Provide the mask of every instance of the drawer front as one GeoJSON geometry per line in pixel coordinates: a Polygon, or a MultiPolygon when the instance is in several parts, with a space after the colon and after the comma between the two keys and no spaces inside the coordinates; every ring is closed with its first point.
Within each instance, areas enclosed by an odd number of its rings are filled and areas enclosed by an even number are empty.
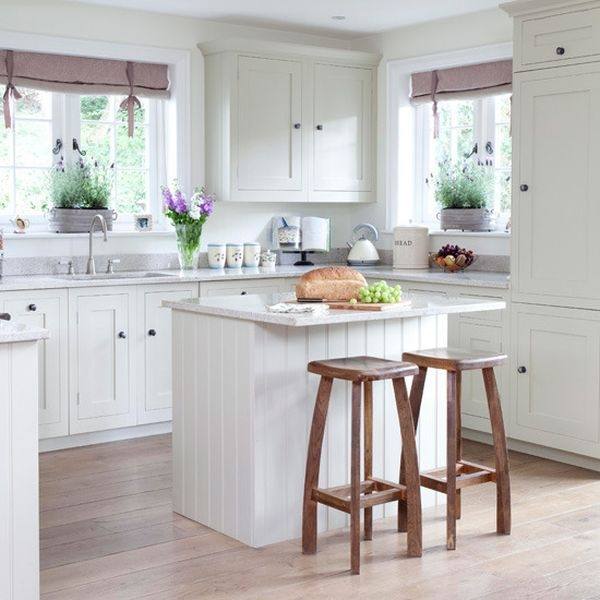
{"type": "Polygon", "coordinates": [[[282,291],[282,282],[275,278],[270,279],[258,280],[241,280],[201,283],[200,288],[200,297],[219,296],[255,294],[263,294],[278,293],[282,291]]]}
{"type": "Polygon", "coordinates": [[[521,29],[521,64],[525,66],[546,63],[558,63],[572,59],[588,57],[600,54],[600,9],[594,9],[546,17],[522,20],[521,29]]]}

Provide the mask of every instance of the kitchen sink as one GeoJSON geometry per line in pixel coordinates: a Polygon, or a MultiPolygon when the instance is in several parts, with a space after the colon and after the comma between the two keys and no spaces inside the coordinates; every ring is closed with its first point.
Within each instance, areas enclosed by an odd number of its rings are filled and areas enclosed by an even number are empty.
{"type": "Polygon", "coordinates": [[[81,274],[67,275],[55,275],[54,278],[71,281],[82,281],[126,279],[156,278],[165,277],[172,277],[172,275],[167,273],[149,272],[118,272],[114,273],[81,274]]]}

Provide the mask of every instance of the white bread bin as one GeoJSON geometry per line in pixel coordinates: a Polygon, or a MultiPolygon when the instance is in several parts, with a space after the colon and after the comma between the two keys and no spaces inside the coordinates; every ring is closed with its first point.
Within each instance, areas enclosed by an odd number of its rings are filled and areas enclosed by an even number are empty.
{"type": "Polygon", "coordinates": [[[429,268],[429,231],[427,227],[421,226],[396,226],[394,230],[393,267],[396,269],[422,269],[429,268]]]}

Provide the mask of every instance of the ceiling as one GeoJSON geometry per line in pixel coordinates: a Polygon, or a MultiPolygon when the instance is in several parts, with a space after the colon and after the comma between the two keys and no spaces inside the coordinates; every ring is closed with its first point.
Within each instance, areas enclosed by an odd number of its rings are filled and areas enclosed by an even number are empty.
{"type": "Polygon", "coordinates": [[[309,33],[325,34],[348,38],[362,36],[417,23],[483,10],[497,6],[500,0],[250,0],[74,0],[81,2],[147,11],[187,16],[236,24],[269,27],[276,27],[309,33]],[[332,16],[344,16],[344,20],[333,20],[332,16]]]}

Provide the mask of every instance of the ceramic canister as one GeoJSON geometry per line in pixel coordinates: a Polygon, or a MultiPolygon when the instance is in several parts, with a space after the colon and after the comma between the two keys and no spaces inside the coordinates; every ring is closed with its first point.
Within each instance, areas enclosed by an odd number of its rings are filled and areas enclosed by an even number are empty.
{"type": "Polygon", "coordinates": [[[241,268],[243,264],[243,245],[235,243],[228,243],[226,246],[226,266],[229,268],[241,268]]]}
{"type": "Polygon", "coordinates": [[[393,268],[398,269],[424,269],[429,267],[429,231],[427,227],[419,226],[399,226],[394,228],[393,268]]]}
{"type": "Polygon", "coordinates": [[[216,243],[214,244],[208,244],[207,252],[208,256],[208,263],[210,268],[219,269],[224,267],[226,263],[226,244],[220,244],[216,243]]]}
{"type": "Polygon", "coordinates": [[[244,243],[244,267],[258,267],[260,263],[261,249],[261,245],[255,242],[250,243],[244,243]]]}

